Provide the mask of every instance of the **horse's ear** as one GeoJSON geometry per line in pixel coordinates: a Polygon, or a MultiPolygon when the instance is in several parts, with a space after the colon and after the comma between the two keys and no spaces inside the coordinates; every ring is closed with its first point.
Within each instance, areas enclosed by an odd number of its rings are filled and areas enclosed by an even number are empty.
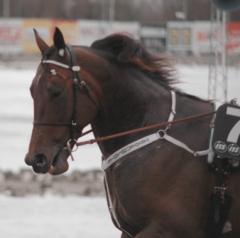
{"type": "Polygon", "coordinates": [[[53,39],[55,47],[59,50],[60,50],[64,49],[66,45],[65,42],[64,38],[62,33],[58,27],[56,27],[55,30],[53,39]]]}
{"type": "Polygon", "coordinates": [[[33,29],[35,37],[35,38],[37,45],[43,55],[44,51],[46,51],[48,48],[49,50],[49,47],[46,42],[42,39],[36,29],[33,29]]]}
{"type": "Polygon", "coordinates": [[[91,46],[93,48],[102,50],[112,54],[113,55],[119,60],[123,62],[128,62],[132,60],[135,57],[139,55],[139,53],[141,54],[142,47],[141,47],[140,43],[130,37],[126,35],[119,34],[115,34],[104,38],[105,39],[95,41],[91,46]]]}

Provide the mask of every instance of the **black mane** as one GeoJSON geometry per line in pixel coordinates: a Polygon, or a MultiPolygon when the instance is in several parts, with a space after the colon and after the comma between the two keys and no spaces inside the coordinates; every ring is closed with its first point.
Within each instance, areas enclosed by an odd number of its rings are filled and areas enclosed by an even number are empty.
{"type": "Polygon", "coordinates": [[[139,42],[126,35],[120,34],[113,34],[103,39],[95,41],[91,46],[94,50],[95,49],[103,51],[116,59],[120,63],[129,64],[139,69],[146,74],[152,79],[158,81],[161,85],[163,84],[169,87],[174,83],[176,83],[176,80],[174,76],[175,70],[170,64],[167,58],[162,57],[154,55],[147,51],[145,47],[139,42]]]}

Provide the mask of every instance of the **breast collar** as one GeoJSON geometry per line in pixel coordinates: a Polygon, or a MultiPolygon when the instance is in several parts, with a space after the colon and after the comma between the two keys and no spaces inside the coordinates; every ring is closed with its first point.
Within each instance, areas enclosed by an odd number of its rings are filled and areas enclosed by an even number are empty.
{"type": "MultiPolygon", "coordinates": [[[[175,138],[169,135],[168,132],[171,127],[171,123],[163,130],[158,130],[157,132],[142,138],[131,143],[125,146],[118,150],[108,157],[102,161],[102,170],[106,170],[110,167],[117,162],[119,162],[121,158],[152,143],[159,140],[165,140],[176,146],[181,148],[192,154],[194,157],[205,156],[210,154],[210,149],[200,151],[196,151],[192,150],[189,146],[175,138]]],[[[171,102],[172,100],[171,110],[169,115],[168,122],[171,122],[174,120],[176,112],[176,95],[175,91],[171,90],[171,102]]]]}

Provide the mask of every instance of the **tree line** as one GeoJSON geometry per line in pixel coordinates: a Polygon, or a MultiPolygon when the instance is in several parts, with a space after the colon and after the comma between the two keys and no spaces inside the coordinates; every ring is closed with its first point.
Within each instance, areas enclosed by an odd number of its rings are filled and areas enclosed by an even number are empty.
{"type": "MultiPolygon", "coordinates": [[[[28,18],[32,17],[47,18],[78,19],[91,19],[108,20],[131,21],[137,21],[143,24],[152,25],[160,25],[170,20],[209,20],[211,15],[211,0],[152,0],[0,0],[0,16],[20,17],[24,17],[28,18]]],[[[239,12],[231,13],[231,20],[239,20],[240,16],[239,12]]]]}

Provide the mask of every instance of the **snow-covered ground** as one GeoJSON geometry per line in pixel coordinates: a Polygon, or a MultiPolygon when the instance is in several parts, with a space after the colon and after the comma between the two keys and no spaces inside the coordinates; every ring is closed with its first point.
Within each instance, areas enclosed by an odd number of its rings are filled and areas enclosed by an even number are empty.
{"type": "Polygon", "coordinates": [[[106,202],[104,198],[63,197],[57,197],[53,196],[41,197],[13,198],[2,196],[0,196],[0,237],[3,238],[95,238],[120,237],[120,233],[113,225],[109,214],[108,213],[106,202]]]}
{"type": "MultiPolygon", "coordinates": [[[[104,198],[59,197],[53,196],[39,197],[11,198],[0,195],[0,238],[7,238],[91,238],[120,237],[119,231],[115,229],[111,222],[106,203],[104,198]]],[[[21,168],[26,168],[24,162],[24,156],[27,150],[32,124],[32,101],[30,97],[28,88],[34,75],[34,70],[19,70],[8,68],[0,68],[0,149],[1,153],[0,164],[0,169],[4,169],[17,170],[21,168]]],[[[197,95],[206,98],[207,92],[208,66],[178,66],[179,76],[182,82],[178,87],[189,93],[197,95]]],[[[94,145],[80,148],[76,155],[76,161],[72,162],[71,169],[83,169],[100,168],[101,155],[97,147],[94,145]]],[[[229,99],[239,96],[240,89],[239,74],[239,70],[233,68],[229,70],[229,99]]]]}
{"type": "MultiPolygon", "coordinates": [[[[0,144],[1,158],[0,169],[18,170],[20,168],[25,168],[24,158],[29,142],[32,124],[32,101],[29,92],[29,87],[35,73],[35,69],[29,70],[23,70],[7,68],[0,68],[0,144]]],[[[187,92],[207,99],[208,66],[199,66],[195,65],[187,66],[179,65],[177,68],[179,77],[182,83],[178,84],[177,86],[187,92]]],[[[83,170],[95,168],[100,168],[101,156],[96,144],[82,147],[75,153],[76,160],[70,165],[71,169],[81,169],[83,170]]],[[[240,87],[240,83],[239,79],[240,71],[232,67],[229,71],[229,99],[236,97],[239,97],[240,87]]],[[[87,138],[92,137],[90,134],[87,138]]]]}

